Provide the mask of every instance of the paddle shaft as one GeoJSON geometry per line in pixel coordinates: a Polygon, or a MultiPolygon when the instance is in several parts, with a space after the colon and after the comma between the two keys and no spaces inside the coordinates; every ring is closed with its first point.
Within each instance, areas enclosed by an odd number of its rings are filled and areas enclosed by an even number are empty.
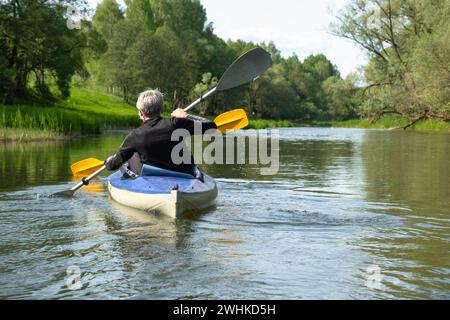
{"type": "Polygon", "coordinates": [[[204,101],[205,101],[205,99],[217,92],[217,87],[215,87],[209,91],[205,94],[203,95],[198,99],[192,103],[187,107],[183,110],[187,112],[188,111],[191,109],[204,101]]]}
{"type": "Polygon", "coordinates": [[[106,170],[106,166],[104,166],[86,178],[84,178],[78,183],[73,187],[70,190],[74,192],[75,192],[84,186],[89,185],[90,181],[95,178],[99,175],[104,171],[106,170]]]}

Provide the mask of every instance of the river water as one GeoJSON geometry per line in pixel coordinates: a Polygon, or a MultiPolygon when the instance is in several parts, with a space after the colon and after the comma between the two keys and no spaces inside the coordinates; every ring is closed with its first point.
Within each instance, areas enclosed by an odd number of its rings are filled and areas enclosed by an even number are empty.
{"type": "Polygon", "coordinates": [[[450,135],[412,132],[319,128],[280,129],[280,170],[275,176],[262,176],[258,167],[247,165],[203,165],[202,169],[217,179],[219,192],[217,208],[176,221],[122,207],[108,198],[106,175],[94,184],[71,199],[52,198],[47,196],[72,186],[69,164],[88,157],[104,158],[114,152],[126,133],[111,133],[98,137],[56,142],[20,144],[0,144],[0,298],[29,299],[110,299],[117,298],[140,299],[378,299],[450,299],[450,135]]]}

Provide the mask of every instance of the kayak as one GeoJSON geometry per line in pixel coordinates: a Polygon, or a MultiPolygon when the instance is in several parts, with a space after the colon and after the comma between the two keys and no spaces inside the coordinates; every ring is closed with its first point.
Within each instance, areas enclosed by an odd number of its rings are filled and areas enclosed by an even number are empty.
{"type": "Polygon", "coordinates": [[[118,171],[108,177],[108,188],[112,199],[117,202],[123,205],[148,212],[165,215],[176,219],[188,212],[193,212],[210,208],[215,205],[218,192],[216,183],[214,179],[208,175],[204,174],[203,182],[198,179],[182,177],[160,176],[140,176],[134,179],[124,179],[122,172],[118,171]]]}

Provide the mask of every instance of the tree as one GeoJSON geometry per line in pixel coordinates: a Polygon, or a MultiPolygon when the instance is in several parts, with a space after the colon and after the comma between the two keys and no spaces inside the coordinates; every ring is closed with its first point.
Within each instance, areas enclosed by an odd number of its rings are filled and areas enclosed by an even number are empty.
{"type": "Polygon", "coordinates": [[[193,86],[198,82],[202,74],[209,71],[204,65],[209,62],[209,52],[203,49],[209,45],[207,36],[208,32],[206,23],[207,19],[205,9],[202,5],[199,0],[150,0],[155,13],[155,22],[156,28],[165,27],[173,31],[177,36],[179,44],[182,46],[184,52],[183,67],[179,76],[183,78],[183,87],[179,88],[177,92],[179,99],[185,100],[193,86]]]}
{"type": "Polygon", "coordinates": [[[254,98],[254,104],[252,107],[252,111],[262,118],[277,119],[294,119],[299,116],[298,108],[299,106],[299,99],[288,80],[286,80],[282,74],[280,66],[275,66],[275,67],[266,72],[257,82],[252,85],[252,90],[251,94],[254,98]]]}
{"type": "Polygon", "coordinates": [[[132,21],[135,23],[148,30],[155,30],[157,26],[156,27],[155,20],[155,12],[153,8],[152,1],[148,0],[126,0],[125,2],[127,7],[126,12],[126,16],[127,20],[132,21]]]}
{"type": "MultiPolygon", "coordinates": [[[[206,73],[202,75],[202,81],[195,85],[190,94],[189,98],[193,101],[202,96],[206,92],[218,85],[218,80],[215,76],[214,78],[211,73],[206,73]]],[[[212,105],[214,104],[214,99],[210,99],[204,102],[197,107],[199,114],[204,115],[208,113],[211,114],[211,110],[213,109],[212,105]]]]}
{"type": "Polygon", "coordinates": [[[331,76],[323,82],[322,87],[326,101],[327,109],[327,118],[341,121],[351,119],[356,117],[356,110],[359,104],[357,90],[355,85],[356,79],[355,75],[351,74],[344,81],[337,76],[331,76]]]}
{"type": "Polygon", "coordinates": [[[26,95],[30,78],[34,77],[34,83],[39,92],[49,94],[46,78],[51,77],[56,79],[56,84],[63,97],[68,97],[71,77],[77,69],[82,67],[82,49],[87,45],[83,34],[77,30],[72,30],[67,27],[67,6],[76,4],[81,11],[86,5],[81,1],[62,0],[49,2],[42,2],[27,0],[15,0],[0,2],[0,44],[2,48],[0,62],[3,66],[5,71],[1,77],[0,92],[3,102],[10,103],[14,102],[16,98],[26,95]]]}
{"type": "Polygon", "coordinates": [[[106,42],[110,42],[114,35],[115,25],[124,18],[123,13],[120,8],[116,0],[103,0],[97,7],[94,15],[92,20],[93,24],[96,29],[106,42]]]}
{"type": "Polygon", "coordinates": [[[145,30],[140,33],[139,40],[134,42],[127,50],[129,68],[128,72],[132,74],[133,82],[133,87],[138,90],[134,92],[139,92],[150,87],[158,87],[165,92],[173,94],[178,89],[183,88],[183,78],[179,70],[183,70],[184,64],[183,48],[180,45],[174,33],[169,29],[165,27],[161,27],[155,32],[145,30]]]}
{"type": "Polygon", "coordinates": [[[449,30],[450,26],[450,4],[448,1],[444,2],[434,1],[434,5],[430,5],[424,1],[419,1],[416,5],[421,9],[424,24],[431,27],[431,33],[427,36],[420,36],[415,39],[415,47],[411,56],[411,63],[414,67],[414,74],[416,78],[417,89],[425,105],[430,107],[430,111],[433,117],[443,120],[450,120],[450,34],[449,30]]]}
{"type": "Polygon", "coordinates": [[[202,5],[199,0],[150,0],[151,5],[154,9],[155,14],[154,18],[156,27],[160,27],[165,25],[177,34],[181,36],[186,41],[192,40],[199,37],[205,30],[207,18],[205,9],[202,5]]]}
{"type": "Polygon", "coordinates": [[[352,40],[368,52],[370,61],[365,71],[367,85],[364,91],[366,95],[365,102],[362,106],[361,113],[370,116],[375,120],[386,114],[396,114],[411,120],[407,127],[421,119],[434,118],[449,120],[449,73],[448,65],[450,50],[448,43],[448,33],[450,17],[450,3],[445,0],[416,1],[408,0],[372,0],[360,1],[354,0],[339,17],[340,23],[334,27],[335,34],[352,40]]]}
{"type": "Polygon", "coordinates": [[[131,71],[131,64],[129,60],[128,49],[132,47],[136,40],[136,35],[141,32],[140,26],[127,20],[123,20],[118,22],[115,28],[113,37],[109,43],[107,52],[102,57],[99,62],[100,66],[98,77],[106,86],[116,86],[120,88],[124,102],[128,103],[131,101],[130,96],[133,92],[134,81],[135,77],[131,71]]]}
{"type": "Polygon", "coordinates": [[[329,118],[328,110],[330,107],[329,102],[331,101],[327,98],[327,94],[332,92],[325,92],[323,84],[328,78],[333,78],[333,84],[342,81],[336,67],[323,55],[310,55],[301,62],[296,55],[281,61],[283,75],[287,80],[296,94],[299,100],[300,107],[296,107],[296,117],[306,120],[324,120],[329,118]]]}

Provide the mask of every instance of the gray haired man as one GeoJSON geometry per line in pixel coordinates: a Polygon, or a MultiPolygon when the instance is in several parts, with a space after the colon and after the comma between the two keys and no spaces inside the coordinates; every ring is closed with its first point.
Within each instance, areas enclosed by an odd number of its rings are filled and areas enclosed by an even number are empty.
{"type": "Polygon", "coordinates": [[[165,119],[161,117],[164,103],[163,95],[158,89],[154,90],[148,90],[140,94],[137,101],[138,114],[143,123],[140,127],[133,130],[130,133],[125,139],[117,153],[106,160],[105,164],[108,170],[113,171],[118,169],[125,163],[131,159],[133,164],[130,168],[135,174],[140,174],[141,169],[143,164],[164,169],[184,173],[195,177],[197,172],[192,155],[190,163],[175,164],[171,158],[172,148],[181,142],[172,140],[172,133],[178,129],[185,129],[191,134],[199,133],[193,129],[201,127],[201,134],[204,134],[207,130],[218,128],[214,122],[198,117],[188,115],[184,110],[180,109],[173,111],[170,119],[165,119]],[[201,126],[198,126],[200,121],[201,126]]]}

